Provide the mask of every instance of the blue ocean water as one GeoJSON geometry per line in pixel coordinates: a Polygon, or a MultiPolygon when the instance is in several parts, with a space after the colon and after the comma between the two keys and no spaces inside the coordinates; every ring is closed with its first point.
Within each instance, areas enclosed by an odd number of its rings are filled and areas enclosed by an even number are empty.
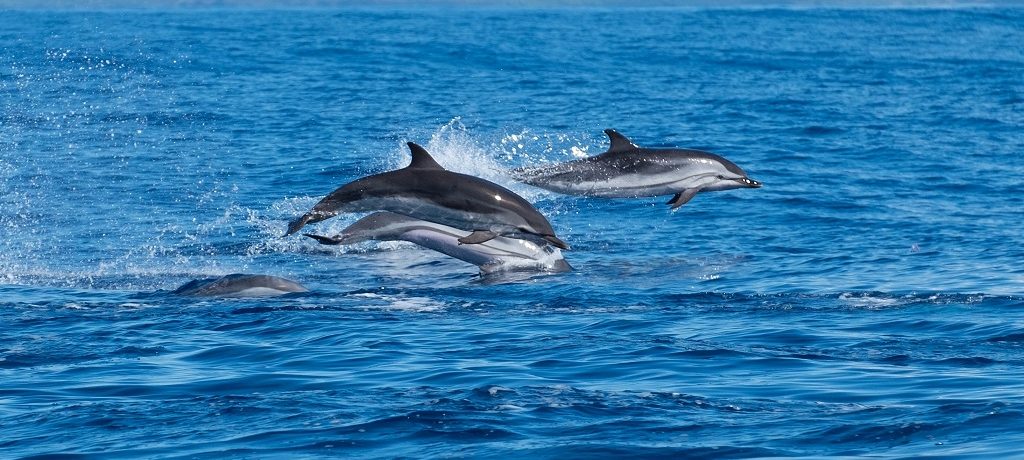
{"type": "MultiPolygon", "coordinates": [[[[0,11],[0,457],[191,458],[341,457],[807,457],[840,456],[983,458],[1024,456],[1024,194],[1024,8],[413,8],[0,11]],[[447,168],[510,186],[536,205],[570,245],[571,274],[479,276],[474,266],[400,242],[329,248],[297,236],[282,238],[287,223],[344,182],[406,164],[405,141],[421,142],[447,168]],[[601,153],[607,146],[604,128],[615,128],[643,147],[695,147],[723,154],[766,185],[763,189],[704,193],[673,214],[664,203],[668,197],[612,200],[561,196],[512,181],[506,170],[601,153]],[[263,299],[197,299],[169,294],[188,280],[237,272],[270,274],[302,281],[312,292],[263,299]]],[[[360,216],[347,214],[310,227],[322,233],[337,232],[360,216]]]]}

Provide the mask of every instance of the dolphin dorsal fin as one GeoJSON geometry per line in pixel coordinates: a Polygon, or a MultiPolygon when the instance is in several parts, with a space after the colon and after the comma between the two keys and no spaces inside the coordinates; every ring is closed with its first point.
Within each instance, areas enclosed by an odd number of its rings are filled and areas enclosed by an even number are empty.
{"type": "Polygon", "coordinates": [[[603,131],[607,134],[610,140],[611,144],[607,152],[619,152],[631,150],[639,148],[638,146],[633,143],[626,137],[613,129],[607,129],[603,131]]]}
{"type": "Polygon", "coordinates": [[[412,156],[412,160],[408,168],[429,169],[445,169],[439,165],[425,149],[414,142],[408,142],[408,146],[410,149],[412,156]]]}

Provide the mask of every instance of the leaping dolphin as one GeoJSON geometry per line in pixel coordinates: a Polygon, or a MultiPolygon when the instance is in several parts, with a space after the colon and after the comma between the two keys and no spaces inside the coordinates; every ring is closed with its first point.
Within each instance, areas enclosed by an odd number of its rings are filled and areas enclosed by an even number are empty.
{"type": "Polygon", "coordinates": [[[742,169],[730,161],[718,155],[704,151],[688,149],[653,149],[641,148],[613,129],[605,129],[611,144],[607,151],[596,156],[545,167],[523,168],[513,171],[513,175],[519,180],[538,187],[563,194],[615,198],[632,198],[675,194],[667,203],[675,210],[689,201],[699,192],[761,187],[762,183],[749,178],[742,169]]]}
{"type": "Polygon", "coordinates": [[[172,292],[172,294],[186,296],[221,297],[256,297],[273,296],[296,292],[308,292],[307,288],[296,282],[284,278],[267,275],[241,274],[232,274],[217,278],[198,279],[188,282],[172,292]]]}
{"type": "Polygon", "coordinates": [[[558,238],[547,219],[522,197],[501,186],[480,178],[445,170],[419,145],[408,142],[413,159],[408,167],[358,179],[337,189],[317,203],[311,211],[290,223],[286,236],[295,233],[307,224],[322,221],[343,212],[354,212],[384,210],[469,231],[469,235],[459,238],[458,242],[465,244],[479,244],[499,236],[511,236],[544,240],[561,249],[569,249],[568,245],[558,238]]]}
{"type": "Polygon", "coordinates": [[[461,244],[460,240],[471,233],[448,226],[389,212],[376,212],[360,219],[333,237],[308,234],[303,234],[325,245],[349,245],[369,240],[388,241],[401,240],[411,242],[478,266],[483,273],[519,270],[539,270],[553,272],[564,272],[572,269],[562,256],[561,251],[547,244],[539,244],[526,240],[499,236],[479,244],[461,244]]]}

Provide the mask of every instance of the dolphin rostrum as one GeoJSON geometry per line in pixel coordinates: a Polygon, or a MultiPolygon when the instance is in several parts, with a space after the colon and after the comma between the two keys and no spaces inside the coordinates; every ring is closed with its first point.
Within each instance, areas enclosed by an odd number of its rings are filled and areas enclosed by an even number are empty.
{"type": "Polygon", "coordinates": [[[319,222],[341,213],[384,210],[469,231],[469,235],[459,238],[458,242],[465,244],[478,244],[502,235],[542,240],[562,249],[569,249],[568,245],[558,238],[548,220],[523,198],[508,189],[483,179],[446,170],[437,163],[424,148],[409,141],[412,158],[411,164],[404,168],[358,179],[337,189],[317,203],[311,211],[290,223],[286,236],[296,232],[308,223],[319,222]]]}
{"type": "Polygon", "coordinates": [[[198,279],[188,282],[172,292],[172,294],[186,296],[219,297],[254,297],[273,296],[296,292],[308,292],[307,288],[296,282],[284,278],[267,275],[243,274],[232,274],[217,278],[198,279]]]}
{"type": "Polygon", "coordinates": [[[408,241],[478,266],[483,273],[519,270],[539,270],[551,272],[564,272],[572,269],[564,259],[560,250],[547,244],[539,244],[527,240],[500,236],[477,244],[461,244],[459,239],[467,236],[470,232],[389,212],[376,212],[360,219],[333,237],[310,234],[303,234],[326,245],[349,245],[369,240],[388,241],[408,241]]]}
{"type": "Polygon", "coordinates": [[[535,186],[563,194],[600,197],[643,197],[675,194],[667,204],[676,209],[692,199],[698,192],[727,190],[738,188],[759,188],[763,184],[749,178],[743,170],[729,160],[709,152],[687,149],[650,149],[638,147],[627,138],[613,129],[605,129],[611,144],[607,151],[596,156],[545,167],[519,169],[512,173],[517,179],[535,186]]]}

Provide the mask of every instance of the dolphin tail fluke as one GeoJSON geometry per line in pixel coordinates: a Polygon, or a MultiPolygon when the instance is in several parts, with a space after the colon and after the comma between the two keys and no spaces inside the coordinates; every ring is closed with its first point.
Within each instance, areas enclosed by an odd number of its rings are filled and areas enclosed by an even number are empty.
{"type": "Polygon", "coordinates": [[[341,239],[334,237],[330,237],[319,235],[304,233],[303,235],[307,237],[311,238],[315,240],[319,243],[323,245],[337,245],[341,244],[341,239]]]}
{"type": "Polygon", "coordinates": [[[283,236],[288,236],[297,232],[307,224],[312,222],[316,222],[323,219],[316,219],[316,216],[312,213],[307,213],[299,218],[294,220],[289,223],[287,233],[283,236]]]}
{"type": "Polygon", "coordinates": [[[309,214],[306,214],[299,218],[289,222],[288,228],[284,236],[288,236],[297,232],[308,223],[311,218],[309,214]]]}
{"type": "Polygon", "coordinates": [[[566,250],[570,250],[570,246],[566,243],[557,237],[553,235],[544,235],[541,237],[556,247],[566,250]]]}
{"type": "Polygon", "coordinates": [[[337,215],[337,212],[317,211],[315,207],[314,210],[290,222],[288,228],[287,233],[283,236],[288,236],[297,232],[307,224],[319,222],[337,215]]]}
{"type": "Polygon", "coordinates": [[[673,210],[677,209],[692,199],[700,190],[700,188],[690,188],[676,194],[666,203],[671,206],[672,211],[673,210]]]}
{"type": "Polygon", "coordinates": [[[459,244],[478,244],[483,243],[492,239],[499,235],[489,230],[477,230],[470,234],[458,239],[459,244]]]}

